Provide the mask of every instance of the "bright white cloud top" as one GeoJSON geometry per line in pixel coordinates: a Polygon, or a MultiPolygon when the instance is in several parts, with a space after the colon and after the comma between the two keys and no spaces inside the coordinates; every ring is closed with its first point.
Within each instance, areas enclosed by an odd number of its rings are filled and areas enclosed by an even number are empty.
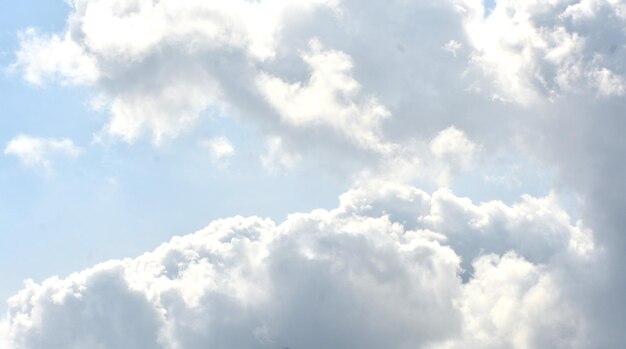
{"type": "Polygon", "coordinates": [[[579,280],[566,269],[570,263],[586,263],[594,249],[586,228],[574,225],[551,198],[527,198],[512,207],[493,201],[478,205],[442,189],[431,196],[413,187],[377,181],[342,194],[339,208],[292,215],[279,224],[256,217],[236,217],[215,221],[201,231],[173,239],[153,251],[133,259],[106,262],[63,279],[51,278],[40,284],[29,282],[24,290],[10,300],[9,337],[14,348],[50,348],[81,347],[110,348],[203,348],[208,345],[218,348],[333,347],[390,348],[481,348],[528,347],[570,348],[582,345],[586,318],[574,306],[577,300],[564,289],[563,278],[579,280]],[[462,260],[474,260],[470,278],[462,283],[462,260]],[[488,242],[497,239],[503,241],[490,247],[488,242]],[[530,261],[550,262],[539,266],[530,261]]]}
{"type": "MultiPolygon", "coordinates": [[[[309,173],[348,177],[353,185],[339,197],[339,207],[289,215],[284,221],[239,216],[217,220],[196,233],[176,238],[139,257],[108,261],[68,276],[29,283],[10,301],[5,327],[8,349],[122,348],[413,348],[438,349],[623,348],[626,343],[626,274],[622,257],[626,251],[626,161],[626,2],[617,0],[496,1],[492,7],[479,0],[409,1],[279,1],[74,0],[64,31],[49,34],[30,28],[22,33],[14,67],[32,85],[74,84],[90,90],[106,115],[99,136],[132,144],[142,138],[151,139],[155,147],[193,135],[213,112],[251,127],[265,139],[265,147],[246,154],[232,136],[205,137],[197,143],[216,165],[242,156],[257,159],[266,170],[294,171],[299,166],[309,173]],[[488,179],[525,164],[537,164],[541,180],[520,177],[517,201],[479,199],[456,194],[455,186],[474,194],[494,183],[488,179]],[[548,187],[545,195],[531,195],[523,189],[541,185],[548,187]]],[[[76,158],[81,151],[68,139],[40,139],[20,135],[6,145],[5,154],[18,156],[25,164],[49,166],[52,153],[76,158]]]]}

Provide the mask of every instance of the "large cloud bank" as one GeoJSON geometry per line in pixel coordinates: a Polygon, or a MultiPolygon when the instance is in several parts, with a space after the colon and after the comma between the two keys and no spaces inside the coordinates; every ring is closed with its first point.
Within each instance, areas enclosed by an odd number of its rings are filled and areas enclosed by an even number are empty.
{"type": "Polygon", "coordinates": [[[220,348],[382,348],[581,348],[586,344],[586,319],[576,305],[576,299],[564,289],[564,280],[577,277],[566,270],[571,263],[588,265],[593,257],[593,244],[585,227],[572,222],[551,198],[526,198],[511,207],[499,202],[474,203],[443,189],[430,195],[416,188],[376,180],[342,194],[339,208],[294,214],[279,224],[256,217],[236,217],[215,221],[201,231],[174,239],[137,258],[107,262],[63,279],[51,278],[40,284],[31,282],[9,302],[8,336],[11,348],[220,348]],[[504,242],[490,246],[480,242],[493,240],[495,236],[504,242]],[[473,262],[464,273],[464,260],[473,262]]]}
{"type": "MultiPolygon", "coordinates": [[[[156,144],[188,133],[211,109],[255,126],[267,139],[267,150],[259,156],[267,166],[287,169],[311,158],[340,167],[362,170],[354,187],[341,196],[339,208],[292,215],[279,224],[263,219],[237,217],[214,222],[203,231],[174,240],[138,258],[105,263],[66,278],[30,284],[11,301],[6,330],[10,349],[65,348],[347,348],[624,348],[626,341],[625,209],[626,99],[626,4],[619,0],[496,1],[491,8],[479,0],[420,1],[168,1],[74,0],[65,31],[51,34],[24,30],[15,66],[31,84],[77,84],[93,89],[96,104],[109,118],[98,135],[131,142],[147,134],[156,144]],[[554,171],[553,192],[543,198],[524,195],[514,204],[457,197],[449,188],[455,178],[469,172],[484,176],[483,165],[500,162],[503,154],[534,161],[554,171]],[[580,219],[573,220],[559,203],[559,191],[573,192],[580,202],[580,219]],[[428,194],[410,184],[420,180],[440,188],[428,194]]],[[[227,142],[219,147],[221,156],[237,156],[227,142]]]]}

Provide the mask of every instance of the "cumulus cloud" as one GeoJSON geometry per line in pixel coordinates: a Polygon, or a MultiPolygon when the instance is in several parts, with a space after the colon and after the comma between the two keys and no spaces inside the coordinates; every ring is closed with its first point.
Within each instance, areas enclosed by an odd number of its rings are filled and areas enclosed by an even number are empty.
{"type": "Polygon", "coordinates": [[[0,321],[0,349],[9,349],[8,342],[8,326],[7,321],[4,319],[0,321]]]}
{"type": "Polygon", "coordinates": [[[235,149],[226,137],[220,136],[201,141],[201,145],[209,150],[212,161],[216,163],[224,160],[234,155],[235,153],[235,149]]]}
{"type": "Polygon", "coordinates": [[[208,343],[217,346],[323,347],[331,343],[352,343],[344,335],[350,331],[362,347],[384,347],[485,348],[623,348],[626,276],[623,272],[626,176],[624,131],[626,12],[623,2],[610,0],[498,1],[489,10],[481,0],[422,2],[390,1],[262,1],[248,2],[75,0],[64,32],[53,35],[25,30],[15,66],[35,85],[50,80],[92,86],[110,115],[103,132],[131,142],[147,133],[157,142],[180,135],[194,127],[207,107],[254,124],[268,141],[260,159],[266,168],[284,170],[311,159],[305,153],[325,149],[316,159],[326,159],[335,168],[360,160],[356,186],[342,195],[339,209],[294,215],[278,225],[265,220],[236,218],[215,222],[203,232],[178,239],[143,257],[99,266],[66,279],[28,285],[22,297],[13,300],[10,330],[14,345],[33,348],[46,342],[98,347],[139,345],[119,328],[112,339],[86,325],[126,318],[124,314],[78,312],[88,304],[98,311],[99,286],[84,286],[90,280],[111,279],[117,286],[109,288],[149,321],[131,325],[134,331],[157,339],[142,346],[200,347],[208,343]],[[484,161],[497,161],[502,154],[516,154],[554,170],[556,176],[543,183],[556,189],[541,197],[525,195],[513,205],[495,200],[481,202],[458,196],[449,189],[455,177],[471,171],[482,173],[484,161]],[[581,197],[580,217],[574,219],[559,205],[561,191],[572,191],[581,197]],[[62,337],[41,330],[55,317],[86,324],[83,332],[55,327],[62,337]],[[428,193],[406,184],[419,180],[445,187],[428,193]],[[69,292],[48,300],[66,288],[77,289],[76,308],[70,307],[69,292]],[[226,232],[233,235],[207,248],[205,241],[226,232]],[[435,316],[431,325],[421,317],[435,316]]]}
{"type": "Polygon", "coordinates": [[[619,1],[525,1],[501,0],[496,2],[495,7],[486,15],[485,5],[480,1],[456,1],[464,15],[466,32],[474,51],[471,58],[474,65],[495,79],[497,91],[509,99],[525,104],[536,102],[543,98],[556,98],[565,94],[595,91],[601,95],[615,95],[620,96],[624,94],[624,63],[615,57],[623,50],[624,34],[621,28],[625,22],[624,5],[619,1]]]}
{"type": "Polygon", "coordinates": [[[277,136],[269,137],[266,141],[266,152],[261,157],[261,162],[264,167],[270,170],[286,170],[291,168],[300,162],[301,157],[297,154],[294,154],[285,148],[283,139],[277,136]]]}
{"type": "Polygon", "coordinates": [[[484,146],[475,142],[462,130],[454,126],[450,126],[428,136],[424,135],[424,139],[417,139],[403,143],[393,144],[390,151],[371,165],[366,167],[356,175],[357,180],[368,180],[373,177],[401,183],[411,183],[417,180],[440,187],[449,187],[458,178],[468,173],[484,164],[484,146]]]}
{"type": "Polygon", "coordinates": [[[296,125],[327,125],[333,130],[344,134],[349,139],[360,147],[384,153],[391,151],[391,145],[382,142],[380,132],[380,122],[390,116],[389,111],[374,98],[368,97],[357,99],[360,86],[350,74],[353,67],[350,57],[342,52],[324,49],[318,40],[314,39],[309,42],[310,52],[303,54],[303,58],[311,70],[310,80],[304,84],[300,83],[290,84],[276,77],[266,74],[262,74],[258,77],[257,82],[263,95],[279,113],[285,122],[296,125]]]}
{"type": "Polygon", "coordinates": [[[30,166],[40,166],[50,170],[52,163],[53,157],[59,157],[77,158],[83,151],[74,144],[72,140],[65,138],[58,139],[50,138],[39,138],[21,134],[17,136],[8,142],[4,150],[4,154],[15,156],[24,164],[30,166]]]}
{"type": "Polygon", "coordinates": [[[561,299],[559,279],[548,273],[540,266],[534,265],[511,252],[502,256],[492,255],[482,256],[474,262],[475,274],[471,281],[462,288],[463,296],[458,304],[466,325],[459,339],[453,340],[445,344],[443,348],[542,348],[546,347],[557,348],[586,348],[584,328],[584,320],[571,305],[561,299]]]}
{"type": "MultiPolygon", "coordinates": [[[[546,263],[534,263],[520,254],[476,251],[459,255],[451,242],[458,238],[452,231],[479,239],[483,232],[475,226],[495,224],[503,235],[514,235],[517,217],[526,215],[523,204],[501,208],[512,212],[509,216],[496,213],[485,214],[499,217],[500,224],[458,212],[455,202],[465,205],[466,211],[479,210],[490,203],[474,204],[451,193],[429,195],[416,188],[391,182],[372,182],[354,188],[342,195],[338,209],[293,214],[280,224],[256,217],[234,217],[215,221],[197,233],[175,238],[153,251],[132,259],[108,261],[62,279],[55,277],[39,283],[27,282],[24,289],[9,300],[8,336],[11,347],[17,349],[94,347],[99,348],[227,348],[238,347],[261,348],[289,347],[306,348],[332,347],[393,348],[528,348],[577,348],[584,335],[585,322],[557,279],[561,265],[549,257],[561,253],[580,259],[580,251],[570,249],[567,243],[556,243],[553,249],[540,250],[546,263]],[[467,282],[461,281],[462,260],[466,258],[473,261],[474,270],[467,282]],[[445,215],[444,221],[429,217],[445,215]],[[442,200],[453,204],[440,205],[442,200]]],[[[573,239],[571,222],[556,208],[535,218],[540,226],[549,226],[566,240],[573,239]]],[[[541,245],[553,239],[550,232],[522,237],[530,243],[541,245]]],[[[525,242],[512,241],[510,247],[514,249],[525,242]]]]}
{"type": "Polygon", "coordinates": [[[522,196],[520,201],[512,205],[507,205],[500,201],[489,201],[475,204],[470,198],[457,196],[447,188],[441,188],[430,194],[409,185],[377,179],[372,181],[366,181],[340,196],[341,203],[344,208],[367,215],[387,215],[390,220],[401,224],[409,229],[436,232],[462,257],[464,270],[470,270],[472,261],[482,253],[491,253],[504,254],[508,251],[514,251],[527,260],[536,263],[545,263],[554,258],[573,255],[583,258],[594,250],[593,233],[581,220],[570,224],[571,218],[560,206],[554,193],[539,198],[526,195],[522,196]]]}
{"type": "Polygon", "coordinates": [[[156,144],[190,129],[209,105],[226,103],[223,84],[228,84],[224,64],[227,60],[236,67],[233,75],[252,75],[251,65],[271,59],[275,56],[281,32],[293,16],[303,16],[320,8],[334,8],[334,1],[318,0],[293,2],[283,1],[231,1],[227,3],[195,1],[181,3],[177,1],[132,1],[76,0],[69,2],[72,9],[67,21],[67,30],[62,34],[42,35],[30,28],[24,32],[14,68],[22,70],[27,81],[38,84],[49,78],[55,78],[63,82],[93,86],[109,100],[110,119],[103,131],[131,142],[145,133],[151,134],[156,144]]]}
{"type": "Polygon", "coordinates": [[[463,132],[455,127],[451,126],[439,132],[431,141],[429,145],[431,153],[433,154],[437,161],[441,163],[444,167],[439,173],[439,177],[438,181],[441,183],[448,183],[451,175],[456,172],[469,170],[474,164],[480,150],[480,147],[467,138],[463,132]]]}
{"type": "Polygon", "coordinates": [[[17,59],[16,66],[21,66],[24,70],[24,76],[27,81],[37,85],[41,85],[47,77],[56,77],[65,83],[78,84],[85,84],[92,83],[98,79],[99,72],[95,61],[87,55],[82,47],[67,36],[63,37],[56,35],[47,36],[39,33],[33,28],[29,28],[20,35],[21,47],[17,54],[17,59]]]}

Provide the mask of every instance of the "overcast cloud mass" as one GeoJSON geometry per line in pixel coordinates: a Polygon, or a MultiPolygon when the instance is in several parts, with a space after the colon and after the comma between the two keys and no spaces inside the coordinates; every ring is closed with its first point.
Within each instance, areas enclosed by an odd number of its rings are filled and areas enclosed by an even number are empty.
{"type": "MultiPolygon", "coordinates": [[[[218,174],[236,170],[237,158],[262,164],[259,170],[276,175],[305,170],[310,177],[338,176],[351,184],[337,194],[336,206],[289,214],[284,220],[238,216],[215,220],[197,232],[176,237],[138,256],[106,261],[65,276],[26,282],[22,290],[8,300],[8,314],[0,324],[0,349],[29,349],[360,348],[489,349],[626,348],[626,183],[626,2],[621,0],[502,0],[382,1],[326,0],[210,0],[71,0],[64,29],[52,33],[31,27],[16,33],[19,43],[9,70],[35,88],[82,88],[91,96],[82,103],[101,115],[101,123],[84,146],[68,138],[18,134],[5,141],[4,154],[37,171],[51,172],[55,162],[73,160],[95,148],[121,143],[133,147],[144,142],[159,150],[180,139],[190,138],[214,118],[225,118],[252,129],[263,140],[250,156],[231,135],[207,135],[194,143],[218,174]]],[[[244,206],[249,197],[236,197],[244,206]]]]}

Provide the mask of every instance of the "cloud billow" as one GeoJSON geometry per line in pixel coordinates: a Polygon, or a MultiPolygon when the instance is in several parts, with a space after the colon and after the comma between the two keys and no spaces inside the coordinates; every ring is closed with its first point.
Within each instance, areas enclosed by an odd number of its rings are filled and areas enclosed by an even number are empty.
{"type": "MultiPolygon", "coordinates": [[[[499,0],[489,10],[481,0],[456,0],[432,2],[377,1],[160,1],[74,0],[65,31],[51,34],[25,29],[14,67],[32,84],[81,84],[93,90],[109,116],[99,135],[118,137],[130,143],[148,134],[158,144],[192,131],[208,107],[256,127],[267,140],[265,154],[257,154],[266,168],[288,170],[300,163],[322,159],[337,168],[358,161],[353,188],[341,195],[339,208],[292,214],[278,225],[268,219],[235,217],[216,221],[197,233],[177,238],[138,258],[106,262],[63,279],[53,278],[38,284],[30,283],[12,300],[5,328],[12,349],[65,348],[347,348],[623,348],[626,341],[626,274],[623,269],[626,162],[625,119],[626,70],[624,64],[626,9],[622,1],[594,0],[517,1],[499,0]],[[451,189],[455,179],[469,173],[486,177],[485,163],[500,161],[502,153],[534,161],[556,173],[546,184],[555,189],[540,197],[522,193],[516,204],[460,197],[451,189]],[[558,198],[565,191],[579,199],[580,217],[574,220],[558,198]],[[436,187],[428,193],[413,185],[419,180],[436,187]]],[[[4,150],[28,164],[46,164],[52,152],[76,158],[80,150],[68,140],[30,138],[4,150]]],[[[217,137],[201,142],[216,165],[237,154],[227,139],[217,137]]]]}
{"type": "MultiPolygon", "coordinates": [[[[356,187],[343,194],[339,208],[292,214],[281,224],[256,217],[234,217],[215,221],[196,233],[174,238],[153,251],[132,259],[109,261],[61,279],[52,277],[39,284],[28,282],[24,290],[9,300],[8,336],[10,348],[202,348],[206,347],[291,348],[347,347],[378,348],[464,348],[527,347],[580,348],[585,321],[558,281],[565,260],[587,261],[593,250],[571,249],[571,242],[581,238],[557,206],[547,210],[537,223],[549,226],[564,239],[541,257],[544,263],[532,263],[536,256],[509,252],[465,250],[460,256],[450,244],[456,236],[441,233],[461,226],[470,240],[484,238],[473,226],[476,219],[471,213],[454,217],[450,213],[460,211],[450,206],[463,205],[465,212],[483,210],[485,224],[500,214],[486,203],[476,205],[451,193],[429,195],[416,188],[378,181],[368,186],[356,187]],[[400,214],[407,205],[413,208],[414,229],[406,229],[400,214]],[[461,278],[463,258],[473,261],[473,272],[465,283],[461,278]]],[[[516,216],[523,215],[525,203],[500,208],[512,213],[500,218],[507,225],[516,226],[516,216]]],[[[509,251],[529,243],[541,245],[552,239],[547,236],[528,236],[529,242],[512,239],[509,251]]],[[[499,233],[515,235],[516,231],[505,229],[499,233]]]]}
{"type": "Polygon", "coordinates": [[[24,134],[20,134],[9,141],[4,148],[4,154],[17,157],[24,165],[37,167],[41,167],[48,171],[52,170],[53,159],[61,157],[72,158],[77,157],[84,151],[74,144],[72,140],[65,138],[58,139],[52,138],[39,138],[24,134]]]}

